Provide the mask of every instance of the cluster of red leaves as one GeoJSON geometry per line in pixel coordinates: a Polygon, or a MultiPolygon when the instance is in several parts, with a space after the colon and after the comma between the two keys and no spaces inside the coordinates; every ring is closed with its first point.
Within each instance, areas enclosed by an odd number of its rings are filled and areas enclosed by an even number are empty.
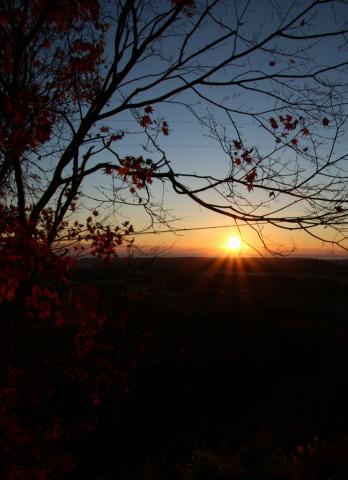
{"type": "MultiPolygon", "coordinates": [[[[16,336],[21,339],[20,345],[14,345],[15,352],[10,358],[6,385],[0,385],[0,428],[3,434],[0,439],[0,469],[5,471],[5,479],[14,480],[25,478],[29,480],[44,479],[61,480],[74,469],[75,461],[70,451],[71,441],[79,442],[96,428],[98,421],[97,409],[111,400],[114,406],[118,398],[123,398],[129,392],[129,375],[136,366],[135,356],[139,344],[143,344],[140,331],[134,345],[123,340],[127,314],[126,306],[118,305],[117,309],[104,312],[99,293],[92,287],[77,286],[72,280],[73,258],[67,255],[59,256],[53,254],[47,243],[47,232],[54,218],[54,212],[50,209],[45,210],[35,228],[28,224],[24,228],[18,219],[17,210],[0,205],[0,309],[3,323],[8,315],[11,322],[15,322],[16,336]],[[58,347],[63,337],[64,349],[58,347]],[[46,344],[51,338],[53,343],[46,344]]],[[[98,213],[95,209],[85,223],[75,222],[71,227],[67,221],[58,228],[59,235],[67,241],[77,240],[79,245],[84,239],[93,254],[107,257],[114,254],[116,249],[122,242],[124,233],[131,234],[132,226],[127,222],[113,230],[97,222],[98,213]]]]}
{"type": "MultiPolygon", "coordinates": [[[[35,283],[35,278],[50,279],[50,284],[58,285],[68,284],[75,262],[71,255],[56,256],[52,251],[47,241],[47,233],[51,228],[55,214],[53,210],[48,208],[43,211],[35,228],[31,228],[29,224],[23,227],[18,219],[16,208],[8,208],[0,204],[0,302],[10,302],[15,298],[18,291],[25,285],[25,304],[30,317],[43,321],[52,317],[57,325],[61,325],[63,321],[58,294],[55,288],[48,288],[43,285],[35,283]]],[[[99,214],[98,210],[93,210],[92,215],[82,222],[76,220],[70,225],[68,221],[64,221],[58,226],[57,233],[58,240],[76,253],[87,250],[94,256],[108,258],[117,256],[118,247],[124,242],[125,236],[132,235],[133,227],[126,221],[120,226],[112,227],[96,220],[99,214]]]]}
{"type": "MultiPolygon", "coordinates": [[[[299,134],[302,137],[306,137],[310,135],[310,130],[306,127],[302,118],[297,119],[288,114],[284,116],[282,115],[278,116],[278,121],[273,117],[269,118],[269,123],[271,127],[274,131],[282,128],[283,130],[280,134],[276,139],[277,143],[280,143],[282,138],[286,139],[291,132],[293,136],[289,141],[290,145],[297,147],[299,144],[299,134]]],[[[328,118],[324,117],[322,120],[322,124],[324,127],[328,127],[330,122],[328,118]]]]}
{"type": "MultiPolygon", "coordinates": [[[[94,256],[106,259],[117,256],[118,249],[124,242],[126,236],[130,236],[133,232],[133,227],[128,221],[124,222],[121,226],[117,225],[114,227],[105,224],[97,219],[99,215],[99,211],[94,209],[88,217],[83,221],[76,220],[73,222],[65,221],[61,222],[57,229],[57,241],[66,245],[68,250],[71,244],[70,251],[76,254],[87,251],[94,256]]],[[[44,241],[46,240],[46,232],[50,230],[54,217],[54,211],[51,209],[44,209],[38,223],[37,236],[44,241]]],[[[132,240],[128,242],[128,246],[132,244],[132,240]]]]}
{"type": "Polygon", "coordinates": [[[76,289],[72,283],[61,297],[62,308],[65,312],[65,324],[58,329],[52,324],[35,326],[29,317],[25,317],[25,334],[29,347],[31,342],[39,343],[39,347],[28,357],[29,364],[21,362],[26,366],[17,367],[12,364],[9,369],[7,383],[0,391],[0,427],[2,434],[0,438],[0,469],[5,472],[5,479],[16,480],[25,478],[29,480],[44,479],[60,480],[73,471],[76,461],[71,451],[71,445],[86,439],[94,431],[98,424],[99,409],[107,404],[112,404],[114,413],[123,397],[128,396],[130,377],[137,365],[138,345],[144,343],[142,333],[138,332],[132,343],[125,341],[125,322],[128,314],[120,308],[114,312],[104,313],[100,297],[95,288],[79,285],[76,289]],[[59,349],[59,337],[64,338],[64,350],[59,349]],[[55,342],[47,344],[47,340],[55,342]]]}
{"type": "MultiPolygon", "coordinates": [[[[140,119],[139,123],[141,127],[146,128],[154,123],[158,124],[158,122],[151,119],[150,115],[154,112],[154,110],[152,106],[149,105],[144,108],[144,114],[140,119]]],[[[169,134],[169,126],[167,121],[162,121],[160,125],[159,126],[163,134],[163,135],[168,136],[169,134]]]]}
{"type": "Polygon", "coordinates": [[[31,0],[27,2],[12,2],[6,7],[0,5],[0,76],[5,79],[0,90],[0,146],[4,151],[21,157],[25,151],[34,150],[51,139],[53,125],[56,121],[56,112],[61,110],[61,106],[69,101],[82,103],[93,99],[100,86],[98,70],[104,49],[104,24],[100,23],[100,6],[98,0],[77,0],[72,3],[62,0],[55,2],[48,2],[41,0],[31,0]],[[41,23],[39,31],[34,34],[39,18],[41,23]],[[93,42],[89,41],[91,31],[93,31],[93,42]]]}
{"type": "Polygon", "coordinates": [[[33,275],[49,278],[53,281],[65,284],[69,279],[74,262],[71,257],[58,257],[52,253],[46,241],[43,241],[43,232],[39,230],[33,232],[29,225],[23,227],[18,220],[16,209],[0,206],[0,250],[1,254],[0,263],[0,303],[13,301],[18,290],[25,286],[26,294],[26,302],[31,309],[37,307],[37,315],[42,319],[51,314],[52,307],[46,310],[46,304],[56,300],[55,294],[46,288],[41,288],[31,282],[33,275]]]}
{"type": "MultiPolygon", "coordinates": [[[[156,169],[156,165],[152,161],[150,158],[145,160],[142,156],[136,157],[128,156],[121,160],[121,166],[117,168],[117,173],[122,176],[124,181],[131,179],[132,185],[131,190],[130,188],[131,193],[135,193],[137,189],[141,189],[145,187],[147,182],[151,184],[156,169]]],[[[105,173],[109,173],[107,170],[105,173]]]]}
{"type": "Polygon", "coordinates": [[[285,131],[291,131],[295,130],[298,124],[299,124],[299,120],[292,117],[294,116],[291,115],[288,115],[284,116],[279,116],[279,119],[282,124],[284,127],[285,131]]]}
{"type": "Polygon", "coordinates": [[[123,222],[122,228],[118,226],[113,228],[108,225],[105,226],[98,222],[93,222],[91,216],[87,220],[87,233],[85,236],[85,240],[90,243],[92,255],[100,257],[108,258],[117,256],[117,249],[124,242],[124,237],[133,234],[133,227],[127,222],[123,222]]]}
{"type": "Polygon", "coordinates": [[[0,138],[0,147],[11,151],[14,155],[21,156],[28,149],[32,150],[45,143],[50,139],[52,126],[55,119],[55,115],[47,105],[46,98],[37,91],[32,89],[18,91],[16,96],[2,94],[2,119],[1,124],[4,123],[2,134],[0,138]]]}
{"type": "MultiPolygon", "coordinates": [[[[246,149],[243,145],[242,140],[233,140],[233,145],[236,150],[233,154],[233,158],[232,160],[235,165],[240,166],[246,167],[246,166],[251,164],[253,160],[252,154],[254,149],[246,149]]],[[[245,178],[248,191],[251,191],[253,188],[253,183],[257,175],[255,167],[246,174],[245,178]]]]}
{"type": "MultiPolygon", "coordinates": [[[[294,118],[292,115],[288,115],[284,116],[280,115],[279,120],[283,126],[284,127],[284,131],[289,132],[295,130],[299,123],[299,120],[294,118]]],[[[274,129],[274,130],[279,128],[279,126],[276,120],[272,117],[269,120],[272,129],[274,129]]]]}
{"type": "Polygon", "coordinates": [[[71,55],[70,62],[66,63],[60,70],[57,78],[59,83],[66,87],[65,96],[74,102],[92,102],[101,87],[101,80],[97,72],[97,68],[102,62],[102,57],[105,47],[104,42],[101,38],[100,41],[95,43],[89,42],[83,42],[79,41],[74,43],[71,48],[71,55]],[[78,84],[78,90],[76,87],[78,84]]]}
{"type": "MultiPolygon", "coordinates": [[[[29,224],[24,227],[18,220],[16,209],[0,206],[0,309],[3,315],[2,322],[11,321],[11,328],[15,328],[17,336],[26,338],[29,345],[33,333],[49,326],[53,328],[63,327],[63,305],[61,292],[66,289],[74,261],[69,257],[57,257],[52,253],[47,244],[42,240],[43,232],[36,232],[29,224]]],[[[0,462],[7,478],[13,480],[25,478],[36,479],[60,478],[71,470],[73,462],[69,454],[56,454],[47,456],[47,451],[42,442],[43,437],[47,441],[58,435],[49,432],[54,419],[50,418],[40,425],[31,425],[28,421],[24,422],[20,415],[21,409],[25,403],[21,394],[26,381],[31,376],[25,369],[9,365],[6,385],[0,389],[1,419],[1,430],[7,441],[1,443],[2,458],[0,462]]],[[[30,400],[32,410],[39,401],[39,392],[33,391],[30,400]]],[[[20,352],[19,357],[26,355],[20,352]]],[[[5,335],[2,328],[0,334],[5,335]]],[[[40,359],[45,365],[45,359],[40,359]]],[[[24,349],[28,347],[24,343],[24,349]]],[[[5,366],[1,365],[2,371],[5,366]]]]}
{"type": "MultiPolygon", "coordinates": [[[[277,119],[272,116],[269,120],[270,127],[275,131],[282,128],[282,131],[276,139],[277,143],[281,142],[280,138],[284,138],[292,147],[298,147],[299,143],[299,135],[304,138],[310,135],[310,130],[305,126],[302,118],[298,119],[288,113],[287,115],[280,115],[277,119]],[[293,135],[291,139],[287,140],[287,138],[290,133],[293,135]]],[[[233,144],[236,150],[234,153],[233,162],[238,166],[242,165],[242,161],[248,164],[252,163],[252,158],[251,154],[254,149],[248,150],[244,148],[242,142],[239,140],[233,140],[233,144]]],[[[257,174],[256,169],[254,168],[246,174],[245,178],[248,190],[250,192],[253,188],[253,184],[257,174]]],[[[325,117],[322,121],[323,126],[328,127],[330,121],[325,117]]],[[[271,192],[271,196],[274,196],[274,192],[271,192]]],[[[306,151],[307,147],[303,150],[306,151]]]]}
{"type": "Polygon", "coordinates": [[[310,130],[305,126],[302,118],[298,119],[289,114],[285,115],[281,115],[278,117],[278,121],[273,117],[269,118],[269,123],[271,127],[274,131],[280,128],[283,130],[276,139],[277,144],[281,142],[281,138],[283,138],[285,142],[288,141],[289,144],[294,147],[298,147],[299,143],[299,134],[302,137],[306,137],[310,135],[310,130]],[[291,139],[287,140],[289,133],[293,135],[291,139]]]}
{"type": "MultiPolygon", "coordinates": [[[[51,208],[44,209],[35,225],[19,217],[17,209],[0,204],[0,294],[1,340],[8,345],[10,361],[5,386],[0,385],[0,429],[4,436],[0,436],[0,470],[5,469],[5,478],[12,480],[25,478],[29,480],[61,479],[74,467],[74,460],[61,449],[63,440],[68,443],[74,436],[81,441],[84,434],[95,427],[98,418],[90,412],[108,398],[127,391],[129,364],[121,364],[120,358],[125,353],[116,341],[118,332],[113,331],[115,343],[110,343],[110,320],[103,312],[101,302],[93,290],[75,291],[72,275],[75,259],[67,254],[60,256],[53,254],[48,241],[48,234],[55,220],[55,213],[51,208]],[[60,339],[61,331],[64,339],[63,358],[58,357],[56,349],[44,344],[35,348],[42,338],[60,339]],[[62,414],[62,404],[71,406],[72,401],[76,402],[74,419],[70,417],[70,411],[62,414]],[[9,322],[19,344],[6,334],[5,320],[9,322]],[[58,385],[68,385],[65,397],[56,384],[58,378],[58,385]],[[76,387],[75,397],[70,390],[72,384],[76,387]],[[84,403],[80,394],[83,389],[85,396],[84,403]]],[[[26,2],[1,2],[0,7],[0,74],[3,79],[0,89],[0,146],[4,167],[12,173],[14,159],[25,162],[26,152],[35,151],[50,140],[60,112],[66,115],[68,107],[74,110],[94,98],[99,89],[100,82],[99,71],[103,61],[105,23],[100,23],[99,0],[60,0],[53,2],[42,0],[30,0],[26,2]]],[[[113,257],[125,236],[132,233],[132,226],[127,223],[113,229],[97,221],[98,212],[94,211],[84,222],[75,221],[71,226],[66,220],[58,226],[57,237],[67,243],[67,249],[76,242],[77,249],[89,249],[94,256],[113,257]]],[[[137,187],[151,181],[153,167],[141,162],[128,165],[137,187]],[[139,178],[136,178],[135,168],[139,168],[139,178]]],[[[112,314],[113,327],[125,316],[120,305],[112,314]]],[[[120,140],[124,134],[112,134],[107,141],[112,142],[120,140]]],[[[101,133],[108,133],[105,126],[101,133]]],[[[71,210],[76,207],[73,200],[71,210]]],[[[124,343],[124,350],[130,346],[124,343]]]]}
{"type": "Polygon", "coordinates": [[[238,166],[242,165],[242,161],[246,163],[246,164],[250,164],[252,161],[252,156],[253,148],[249,150],[244,148],[243,143],[239,140],[233,140],[233,145],[236,150],[234,154],[233,162],[238,166]]]}

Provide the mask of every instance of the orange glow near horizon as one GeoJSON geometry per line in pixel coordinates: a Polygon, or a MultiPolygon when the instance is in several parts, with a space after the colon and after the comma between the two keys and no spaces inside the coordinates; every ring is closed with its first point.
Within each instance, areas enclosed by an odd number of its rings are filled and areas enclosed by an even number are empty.
{"type": "MultiPolygon", "coordinates": [[[[216,230],[213,222],[209,223],[209,215],[206,219],[197,221],[195,217],[198,226],[204,224],[208,226],[207,230],[181,232],[176,235],[169,232],[153,235],[135,235],[135,244],[139,250],[147,255],[154,255],[198,257],[214,257],[218,258],[229,257],[234,258],[238,257],[242,258],[262,255],[269,256],[270,252],[266,251],[255,230],[248,228],[239,228],[232,226],[222,230],[216,230]],[[242,239],[240,248],[237,240],[230,240],[231,236],[242,239]]],[[[288,231],[278,230],[272,226],[263,229],[261,234],[270,250],[274,252],[288,253],[292,257],[311,257],[326,258],[347,257],[340,249],[334,248],[329,244],[323,244],[302,232],[289,233],[288,231]]],[[[127,253],[125,248],[120,247],[121,253],[127,253]]],[[[197,226],[192,220],[192,227],[197,226]]]]}

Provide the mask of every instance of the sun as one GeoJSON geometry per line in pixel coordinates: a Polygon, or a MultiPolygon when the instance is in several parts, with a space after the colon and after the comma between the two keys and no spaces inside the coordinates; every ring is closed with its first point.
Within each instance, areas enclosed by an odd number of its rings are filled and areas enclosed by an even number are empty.
{"type": "Polygon", "coordinates": [[[236,252],[241,250],[243,245],[241,237],[236,235],[232,235],[228,237],[226,243],[226,248],[227,250],[236,252]]]}

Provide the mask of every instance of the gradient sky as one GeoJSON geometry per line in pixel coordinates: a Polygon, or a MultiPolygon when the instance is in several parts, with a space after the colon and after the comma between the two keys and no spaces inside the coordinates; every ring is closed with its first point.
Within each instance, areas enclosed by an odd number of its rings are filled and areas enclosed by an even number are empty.
{"type": "MultiPolygon", "coordinates": [[[[231,219],[206,210],[195,204],[189,199],[172,192],[169,185],[164,187],[160,182],[156,182],[151,189],[158,200],[164,196],[164,205],[174,220],[171,226],[178,229],[193,228],[199,229],[187,232],[147,234],[136,236],[136,243],[147,248],[153,248],[171,255],[217,255],[226,254],[225,246],[227,237],[238,232],[231,219]],[[231,225],[231,227],[215,228],[224,225],[231,225]]],[[[170,127],[170,136],[161,138],[161,143],[176,170],[181,172],[220,173],[227,172],[229,168],[229,159],[224,155],[216,141],[206,137],[199,124],[186,108],[178,104],[154,105],[156,115],[167,119],[170,127]]],[[[265,225],[263,233],[269,245],[276,250],[283,251],[293,249],[294,255],[342,254],[302,233],[293,233],[265,225]]],[[[129,132],[117,146],[120,155],[142,155],[152,157],[143,150],[141,135],[135,119],[129,115],[123,114],[104,123],[113,129],[129,132]]],[[[274,26],[275,19],[270,7],[271,1],[249,1],[249,13],[245,18],[243,28],[247,32],[267,32],[274,26]]],[[[214,91],[214,99],[219,102],[227,101],[236,108],[257,110],[271,106],[270,98],[225,88],[214,91]]],[[[274,146],[274,140],[259,127],[248,116],[234,115],[249,147],[256,146],[262,152],[274,146]]],[[[324,7],[320,16],[308,20],[316,25],[316,32],[326,31],[334,25],[341,26],[348,18],[347,7],[337,4],[335,10],[324,7]]],[[[336,39],[327,41],[325,50],[320,44],[313,46],[313,54],[321,65],[330,65],[338,59],[347,59],[348,48],[337,50],[340,43],[336,39]]],[[[146,226],[148,221],[141,206],[119,208],[113,212],[117,222],[129,218],[138,232],[146,226]]],[[[257,235],[249,227],[241,225],[240,232],[245,241],[242,251],[243,255],[256,253],[247,244],[259,249],[261,248],[257,235]]],[[[278,58],[267,53],[252,57],[245,68],[267,70],[269,60],[278,58]]],[[[179,99],[191,104],[202,116],[207,114],[207,106],[191,93],[187,93],[179,99]]],[[[284,12],[292,3],[295,7],[288,12],[288,16],[296,13],[296,2],[284,1],[279,2],[284,12]]],[[[209,107],[221,124],[227,124],[227,117],[217,110],[209,107]]],[[[225,20],[233,13],[229,8],[222,5],[218,12],[225,20]]],[[[140,67],[138,74],[148,73],[157,65],[145,64],[140,67]]],[[[220,53],[214,51],[207,54],[206,61],[212,63],[220,53]]],[[[98,181],[105,182],[105,178],[98,176],[89,184],[90,193],[98,181]]],[[[337,148],[342,152],[347,148],[347,139],[343,140],[337,148]]],[[[288,68],[282,62],[276,64],[276,69],[288,68]]],[[[212,38],[218,33],[210,30],[209,34],[212,38]]],[[[241,0],[239,7],[245,6],[246,2],[241,0]]],[[[164,225],[158,230],[168,230],[164,225]]],[[[167,48],[176,48],[171,43],[167,48]]],[[[198,38],[197,42],[207,40],[198,38]]],[[[257,196],[252,191],[250,195],[257,196]]],[[[286,46],[285,39],[283,45],[278,46],[286,46]]]]}

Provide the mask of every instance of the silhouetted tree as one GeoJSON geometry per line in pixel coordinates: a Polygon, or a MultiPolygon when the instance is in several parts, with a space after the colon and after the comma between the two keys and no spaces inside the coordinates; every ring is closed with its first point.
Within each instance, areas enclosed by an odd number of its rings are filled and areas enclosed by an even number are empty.
{"type": "MultiPolygon", "coordinates": [[[[258,2],[173,0],[163,1],[129,0],[75,2],[35,0],[0,3],[1,133],[0,181],[2,209],[16,216],[20,226],[33,232],[39,227],[50,245],[56,240],[96,239],[92,222],[67,226],[67,215],[84,205],[97,214],[96,206],[119,203],[139,205],[151,216],[153,227],[166,220],[163,210],[151,197],[151,182],[170,184],[177,193],[185,195],[206,208],[232,218],[237,223],[247,223],[261,234],[264,223],[291,230],[302,229],[314,236],[345,247],[347,213],[346,154],[336,152],[345,127],[347,26],[344,14],[347,1],[262,2],[262,10],[258,2]],[[160,104],[169,109],[171,103],[185,106],[202,123],[203,131],[219,142],[226,157],[223,175],[218,175],[213,162],[211,173],[189,172],[180,172],[161,146],[161,136],[170,135],[170,119],[155,116],[160,104]],[[119,145],[135,132],[112,128],[109,121],[125,113],[131,113],[138,125],[137,133],[143,133],[148,158],[120,153],[119,145]],[[242,123],[245,118],[263,129],[268,150],[249,136],[242,123]],[[102,188],[110,180],[110,189],[101,188],[96,196],[86,186],[93,175],[102,188]],[[195,97],[202,103],[195,107],[195,97]],[[107,176],[102,181],[99,171],[107,176]]],[[[97,221],[112,248],[122,241],[121,231],[97,221]]]]}

